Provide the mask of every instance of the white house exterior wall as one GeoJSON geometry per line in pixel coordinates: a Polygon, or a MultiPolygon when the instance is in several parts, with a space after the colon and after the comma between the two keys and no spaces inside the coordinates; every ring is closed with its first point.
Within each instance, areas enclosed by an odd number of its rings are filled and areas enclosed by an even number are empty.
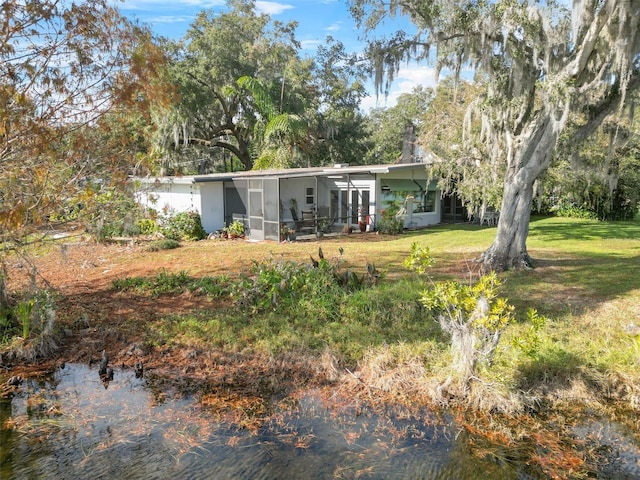
{"type": "Polygon", "coordinates": [[[179,182],[169,181],[149,184],[138,191],[138,198],[140,203],[146,207],[154,209],[161,215],[190,211],[194,211],[202,215],[202,201],[199,186],[193,182],[183,181],[179,182]]]}
{"type": "Polygon", "coordinates": [[[316,203],[318,202],[318,190],[315,177],[306,177],[302,178],[286,178],[280,179],[280,193],[282,204],[282,221],[286,223],[292,222],[291,205],[291,198],[296,199],[297,203],[297,212],[300,217],[302,210],[312,210],[316,206],[306,204],[306,189],[310,187],[314,188],[314,192],[316,203]]]}

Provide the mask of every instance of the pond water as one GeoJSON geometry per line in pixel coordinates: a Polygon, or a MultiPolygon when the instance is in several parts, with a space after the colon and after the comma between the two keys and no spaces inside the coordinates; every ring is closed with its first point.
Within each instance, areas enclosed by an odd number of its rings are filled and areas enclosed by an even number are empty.
{"type": "MultiPolygon", "coordinates": [[[[285,403],[274,405],[264,421],[250,428],[242,428],[192,399],[167,397],[147,387],[145,379],[136,378],[132,370],[116,370],[113,382],[102,383],[96,368],[76,364],[57,371],[50,379],[27,379],[12,398],[0,399],[0,479],[50,478],[61,479],[102,478],[137,479],[436,479],[514,479],[547,478],[528,467],[526,459],[499,461],[499,452],[484,456],[474,455],[470,440],[452,419],[426,414],[416,417],[391,411],[382,414],[362,408],[328,406],[316,393],[310,392],[285,403]]],[[[638,455],[628,459],[631,466],[638,463],[638,455]]]]}

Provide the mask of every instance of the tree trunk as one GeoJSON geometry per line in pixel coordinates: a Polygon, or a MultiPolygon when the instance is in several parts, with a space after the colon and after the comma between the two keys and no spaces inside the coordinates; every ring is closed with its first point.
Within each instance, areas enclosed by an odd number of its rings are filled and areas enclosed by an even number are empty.
{"type": "Polygon", "coordinates": [[[5,309],[9,308],[9,300],[8,293],[6,289],[6,280],[5,282],[6,274],[6,268],[4,263],[0,263],[0,309],[5,309]]]}
{"type": "Polygon", "coordinates": [[[535,181],[549,165],[559,132],[566,121],[566,115],[560,115],[558,119],[554,110],[547,110],[534,120],[527,130],[521,133],[520,138],[508,143],[513,150],[508,161],[508,167],[505,177],[503,196],[497,229],[497,233],[492,245],[481,255],[480,260],[484,271],[502,271],[513,268],[533,268],[533,262],[527,251],[526,240],[528,235],[535,181]]]}
{"type": "Polygon", "coordinates": [[[482,255],[480,260],[485,270],[503,271],[512,268],[527,268],[532,266],[532,260],[527,252],[526,241],[529,229],[530,215],[533,196],[533,182],[521,181],[515,178],[505,183],[502,205],[498,222],[497,233],[492,245],[482,255]]]}

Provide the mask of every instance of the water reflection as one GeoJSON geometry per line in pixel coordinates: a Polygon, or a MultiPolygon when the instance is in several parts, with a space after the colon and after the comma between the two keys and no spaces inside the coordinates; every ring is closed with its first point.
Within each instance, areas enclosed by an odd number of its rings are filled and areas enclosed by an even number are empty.
{"type": "Polygon", "coordinates": [[[48,380],[26,380],[13,398],[0,401],[0,479],[43,478],[69,479],[88,478],[163,479],[295,479],[300,478],[329,479],[468,479],[472,478],[507,479],[545,478],[528,469],[526,462],[510,463],[474,456],[466,434],[450,420],[443,422],[426,414],[417,418],[391,410],[380,415],[362,408],[327,406],[320,397],[312,392],[273,407],[267,418],[254,428],[240,428],[189,399],[167,398],[152,392],[134,370],[114,370],[114,377],[105,390],[97,369],[82,365],[67,365],[48,380]]]}

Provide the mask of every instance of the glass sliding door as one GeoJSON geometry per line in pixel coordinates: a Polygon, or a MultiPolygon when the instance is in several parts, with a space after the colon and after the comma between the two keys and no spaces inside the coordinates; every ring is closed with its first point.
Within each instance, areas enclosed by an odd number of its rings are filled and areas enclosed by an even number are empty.
{"type": "Polygon", "coordinates": [[[351,190],[351,202],[350,223],[356,225],[359,219],[358,217],[359,203],[359,194],[358,190],[351,190]]]}

